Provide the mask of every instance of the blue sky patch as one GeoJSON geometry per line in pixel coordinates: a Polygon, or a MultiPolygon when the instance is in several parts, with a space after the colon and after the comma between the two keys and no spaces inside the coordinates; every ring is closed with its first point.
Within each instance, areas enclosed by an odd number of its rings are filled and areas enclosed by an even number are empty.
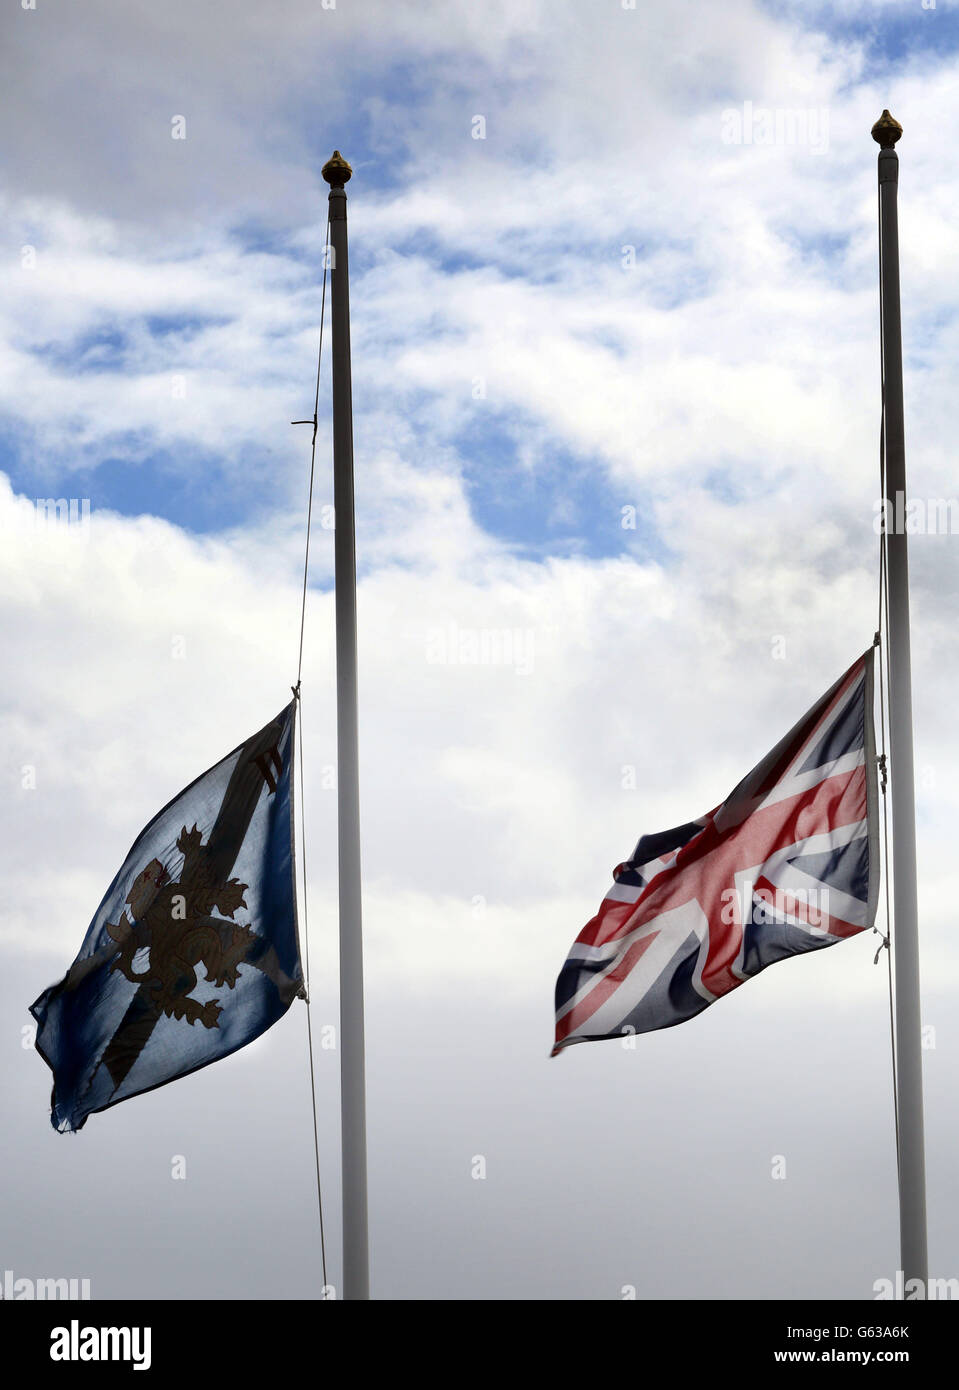
{"type": "MultiPolygon", "coordinates": [[[[897,6],[883,5],[877,9],[866,5],[850,9],[846,14],[837,13],[830,7],[807,3],[807,0],[762,0],[762,8],[777,19],[784,18],[805,29],[826,34],[833,40],[854,42],[862,47],[875,76],[893,67],[900,67],[913,60],[933,59],[939,66],[950,53],[959,52],[959,13],[945,0],[927,8],[918,0],[897,6]]],[[[857,75],[857,84],[862,82],[864,76],[857,75]]]]}
{"type": "Polygon", "coordinates": [[[272,463],[259,450],[247,449],[226,464],[222,456],[192,450],[187,468],[183,449],[175,454],[159,450],[139,459],[118,451],[122,445],[98,462],[74,468],[57,478],[42,478],[23,458],[24,451],[8,438],[0,444],[0,462],[17,492],[34,500],[40,496],[89,498],[91,510],[104,509],[129,517],[156,515],[194,534],[219,532],[248,522],[252,513],[269,514],[280,502],[276,481],[271,476],[272,463]]]}
{"type": "Polygon", "coordinates": [[[522,421],[506,423],[495,417],[462,433],[455,442],[461,453],[470,460],[464,469],[465,491],[476,523],[528,559],[575,555],[595,559],[640,553],[643,558],[662,561],[669,555],[650,520],[624,498],[622,486],[610,485],[603,463],[577,455],[557,441],[542,440],[532,467],[518,458],[516,441],[527,432],[522,421]]]}

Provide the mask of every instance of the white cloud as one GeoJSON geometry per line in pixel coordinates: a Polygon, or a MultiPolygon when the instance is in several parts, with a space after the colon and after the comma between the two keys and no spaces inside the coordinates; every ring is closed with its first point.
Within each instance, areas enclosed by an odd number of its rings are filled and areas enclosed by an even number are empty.
{"type": "MultiPolygon", "coordinates": [[[[161,804],[283,705],[295,675],[307,433],[289,430],[312,400],[322,211],[312,131],[295,104],[324,71],[322,133],[364,104],[372,134],[350,187],[358,509],[362,803],[371,1035],[371,1085],[394,1146],[404,1142],[395,1087],[412,1086],[423,1110],[471,1074],[470,1115],[522,1167],[535,1145],[523,1128],[530,1113],[554,1139],[575,1112],[608,1127],[628,1113],[610,1057],[576,1056],[546,1083],[525,1063],[506,1076],[495,1056],[548,1047],[552,983],[566,950],[639,834],[682,822],[714,805],[871,639],[875,618],[878,365],[872,121],[887,102],[908,127],[902,150],[910,469],[920,491],[948,496],[956,304],[949,258],[956,197],[940,176],[955,98],[954,58],[907,68],[881,93],[859,43],[808,33],[749,4],[605,12],[569,5],[429,6],[286,7],[282,22],[239,4],[227,29],[193,5],[123,13],[88,5],[84,25],[50,2],[47,24],[44,71],[19,26],[12,58],[48,117],[26,127],[2,210],[15,245],[37,245],[36,269],[7,268],[0,297],[0,396],[31,492],[69,496],[73,471],[118,451],[131,469],[163,450],[186,475],[211,450],[240,500],[256,495],[251,452],[270,470],[273,495],[214,537],[196,536],[157,516],[121,517],[95,498],[89,533],[36,529],[30,500],[0,493],[5,634],[4,948],[23,1002],[64,969],[132,837],[161,804]],[[575,456],[610,513],[588,538],[602,557],[550,555],[537,562],[480,525],[470,505],[491,420],[515,447],[517,475],[575,456]],[[829,108],[829,149],[724,146],[721,111],[744,103],[829,108]],[[429,1041],[453,1020],[463,1033],[442,1057],[420,1040],[414,1079],[385,1062],[407,1003],[429,1041]],[[78,345],[104,329],[124,336],[121,364],[80,372],[78,345]],[[78,87],[109,30],[122,57],[97,91],[78,87]],[[653,554],[620,524],[622,504],[651,520],[667,551],[653,554]],[[274,234],[255,252],[236,227],[255,210],[274,234]],[[181,106],[189,116],[187,149],[173,152],[165,123],[181,106]],[[202,320],[194,329],[149,333],[154,317],[202,320]],[[476,111],[489,118],[485,143],[468,135],[476,111]],[[916,117],[935,98],[936,124],[916,117]]],[[[764,1161],[788,1082],[744,1040],[763,1035],[811,1089],[797,1092],[804,1121],[826,1102],[800,1066],[807,1044],[850,1092],[885,1065],[883,972],[871,966],[874,937],[774,971],[710,1012],[709,1032],[649,1040],[644,1085],[662,1125],[729,1136],[728,1168],[764,1161]],[[737,1073],[750,1135],[729,1128],[727,1089],[737,1073]]],[[[954,541],[924,537],[913,545],[924,968],[938,990],[958,974],[950,874],[959,751],[952,723],[954,541]]],[[[323,784],[335,756],[330,530],[316,524],[304,675],[305,794],[316,991],[332,1009],[336,798],[323,784]]],[[[736,1286],[760,1294],[817,1287],[821,1252],[809,1247],[795,1268],[736,1286]]],[[[710,1291],[725,1267],[718,1247],[694,1273],[673,1270],[671,1287],[710,1291]]],[[[630,1121],[612,1184],[629,1182],[641,1135],[630,1121]]],[[[425,1124],[436,1164],[450,1137],[435,1106],[425,1124]]],[[[544,1202],[562,1199],[559,1146],[549,1152],[544,1202]]],[[[942,1026],[936,1085],[955,1075],[956,1051],[942,1026]]],[[[548,507],[577,524],[563,483],[550,480],[548,507]]],[[[317,506],[331,501],[328,452],[319,452],[317,506]]],[[[392,1179],[422,1201],[422,1164],[392,1179]]],[[[703,1174],[680,1153],[684,1202],[703,1174]]],[[[479,1239],[458,1195],[445,1210],[479,1239]]]]}

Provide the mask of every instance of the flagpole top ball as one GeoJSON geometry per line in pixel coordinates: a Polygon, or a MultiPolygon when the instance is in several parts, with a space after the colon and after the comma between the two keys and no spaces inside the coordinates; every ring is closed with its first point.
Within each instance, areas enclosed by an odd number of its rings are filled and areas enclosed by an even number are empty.
{"type": "Polygon", "coordinates": [[[343,158],[338,150],[334,150],[332,157],[322,168],[322,177],[332,186],[343,186],[350,178],[352,174],[352,169],[349,163],[343,158]]]}
{"type": "Polygon", "coordinates": [[[884,109],[881,116],[873,126],[871,133],[873,138],[884,149],[891,149],[902,135],[902,127],[891,115],[888,109],[884,109]]]}

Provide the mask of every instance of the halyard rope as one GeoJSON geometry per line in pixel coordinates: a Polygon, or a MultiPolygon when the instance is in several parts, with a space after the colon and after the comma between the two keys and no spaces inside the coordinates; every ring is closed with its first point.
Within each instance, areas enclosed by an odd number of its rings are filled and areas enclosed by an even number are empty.
{"type": "Polygon", "coordinates": [[[324,253],[320,327],[313,417],[311,421],[295,421],[294,424],[312,423],[312,435],[299,643],[297,678],[293,692],[298,704],[299,720],[300,858],[302,865],[303,889],[302,894],[304,933],[304,968],[306,992],[308,1044],[317,1194],[324,1296],[328,1285],[323,1211],[313,1044],[311,1020],[312,1000],[309,986],[310,976],[304,795],[304,768],[301,690],[313,496],[318,425],[318,407],[324,330],[327,275],[329,260],[329,221],[328,217],[324,253]]]}
{"type": "MultiPolygon", "coordinates": [[[[883,350],[885,326],[882,278],[880,273],[880,348],[881,370],[880,483],[881,513],[879,572],[879,613],[875,644],[878,648],[879,674],[881,746],[878,764],[880,774],[883,814],[883,868],[885,911],[885,934],[876,957],[885,946],[887,957],[893,1092],[897,1163],[898,1172],[900,1140],[896,1051],[894,992],[892,965],[888,811],[885,700],[885,683],[884,640],[888,630],[887,533],[889,521],[886,491],[885,442],[885,383],[883,350]]],[[[879,259],[882,266],[881,194],[879,200],[879,259]]]]}

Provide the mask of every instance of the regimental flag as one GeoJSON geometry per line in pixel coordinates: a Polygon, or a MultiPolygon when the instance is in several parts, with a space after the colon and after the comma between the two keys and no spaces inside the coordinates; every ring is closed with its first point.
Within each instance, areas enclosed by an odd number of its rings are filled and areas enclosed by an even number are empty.
{"type": "Polygon", "coordinates": [[[296,699],[274,720],[195,781],[160,812],[139,835],[95,915],[76,960],[62,981],[46,990],[30,1008],[38,1024],[36,1047],[53,1071],[52,1124],[61,1132],[80,1130],[90,1114],[185,1075],[228,1055],[260,1035],[281,1017],[304,987],[298,944],[294,881],[292,768],[296,699]]]}
{"type": "Polygon", "coordinates": [[[873,926],[879,876],[875,744],[873,726],[873,651],[867,651],[717,808],[699,819],[660,834],[642,836],[631,859],[614,869],[614,883],[597,913],[578,936],[557,981],[555,1054],[567,1045],[660,1029],[682,1023],[769,965],[793,955],[828,946],[873,926]]]}

